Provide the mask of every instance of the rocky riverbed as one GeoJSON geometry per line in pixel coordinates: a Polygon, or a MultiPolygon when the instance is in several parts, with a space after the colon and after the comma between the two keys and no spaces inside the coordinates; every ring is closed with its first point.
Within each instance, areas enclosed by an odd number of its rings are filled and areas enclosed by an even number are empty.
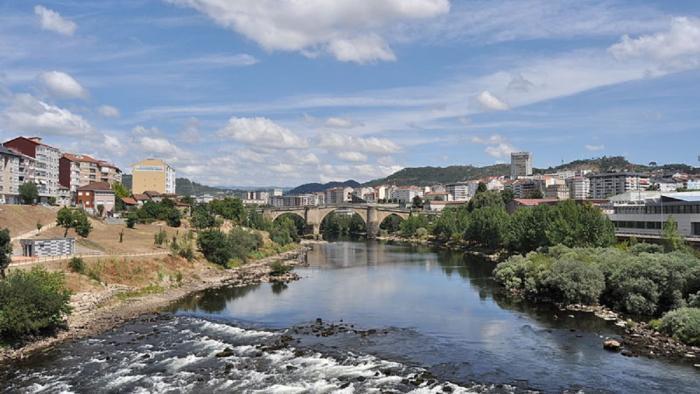
{"type": "Polygon", "coordinates": [[[211,269],[196,278],[190,278],[177,287],[172,287],[159,294],[152,294],[121,300],[114,296],[134,289],[116,284],[109,285],[99,291],[74,294],[71,299],[72,313],[67,319],[65,328],[56,332],[53,336],[40,338],[17,347],[0,349],[0,363],[24,358],[35,352],[47,350],[58,344],[63,342],[96,335],[121,325],[135,318],[161,309],[182,298],[205,289],[227,286],[245,286],[268,282],[279,282],[284,283],[300,279],[298,275],[292,271],[278,275],[272,274],[270,266],[273,262],[280,261],[286,266],[291,267],[304,263],[302,257],[308,247],[301,246],[297,249],[255,261],[232,270],[220,269],[211,269]]]}

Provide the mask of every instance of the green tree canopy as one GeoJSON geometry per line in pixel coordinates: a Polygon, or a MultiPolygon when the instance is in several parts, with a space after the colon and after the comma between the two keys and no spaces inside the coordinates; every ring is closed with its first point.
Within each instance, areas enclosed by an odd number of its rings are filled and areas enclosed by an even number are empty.
{"type": "Polygon", "coordinates": [[[19,186],[19,194],[21,199],[24,204],[32,204],[38,201],[39,198],[37,186],[32,182],[26,182],[19,186]]]}

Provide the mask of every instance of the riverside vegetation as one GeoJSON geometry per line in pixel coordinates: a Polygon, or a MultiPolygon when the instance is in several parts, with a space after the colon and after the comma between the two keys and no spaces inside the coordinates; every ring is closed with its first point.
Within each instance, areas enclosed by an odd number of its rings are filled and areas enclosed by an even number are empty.
{"type": "MultiPolygon", "coordinates": [[[[139,225],[163,220],[169,227],[180,227],[186,219],[194,230],[179,231],[170,238],[162,229],[154,235],[154,244],[158,247],[168,247],[171,260],[191,262],[197,259],[195,247],[207,261],[226,268],[235,268],[251,260],[257,260],[294,249],[300,240],[298,226],[290,219],[285,217],[271,222],[265,219],[253,208],[245,208],[239,199],[228,198],[207,204],[195,204],[191,209],[192,215],[187,219],[176,207],[173,201],[166,199],[160,202],[147,202],[140,208],[127,212],[127,228],[134,228],[139,225]]],[[[39,336],[50,333],[64,326],[65,319],[71,312],[71,293],[66,282],[66,274],[83,276],[97,285],[104,285],[103,270],[108,268],[116,274],[121,272],[128,276],[134,267],[122,267],[116,260],[105,266],[100,260],[89,264],[76,256],[67,262],[65,271],[50,272],[39,267],[29,270],[15,269],[4,275],[12,254],[11,238],[8,230],[4,229],[0,231],[0,344],[20,344],[39,336]]],[[[67,231],[73,228],[80,237],[87,237],[93,229],[85,212],[78,209],[63,208],[57,212],[56,223],[67,231]]],[[[159,280],[147,283],[145,287],[135,288],[123,294],[118,299],[163,292],[168,285],[178,286],[183,280],[182,273],[178,270],[173,275],[161,273],[159,268],[157,273],[159,280]]],[[[272,274],[280,276],[290,269],[281,263],[271,267],[272,274]]],[[[150,275],[137,268],[139,278],[150,275]]],[[[118,235],[121,244],[123,230],[118,235]]]]}
{"type": "Polygon", "coordinates": [[[396,230],[401,237],[434,241],[451,247],[478,248],[510,257],[496,266],[494,273],[496,280],[515,296],[537,301],[550,301],[566,305],[573,304],[603,305],[617,311],[650,321],[651,327],[689,345],[700,345],[700,261],[696,252],[684,244],[673,218],[664,225],[664,245],[638,243],[634,240],[617,245],[612,222],[596,207],[571,201],[520,209],[509,215],[504,206],[513,198],[511,193],[480,190],[465,207],[447,208],[436,218],[415,214],[400,224],[396,230]]]}

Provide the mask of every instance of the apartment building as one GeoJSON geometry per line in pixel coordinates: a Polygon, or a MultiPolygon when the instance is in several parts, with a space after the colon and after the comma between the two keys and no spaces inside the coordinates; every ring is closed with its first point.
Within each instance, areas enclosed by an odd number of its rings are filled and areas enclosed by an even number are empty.
{"type": "Polygon", "coordinates": [[[111,185],[122,182],[122,172],[120,168],[113,164],[106,161],[99,160],[98,162],[100,179],[98,180],[101,182],[105,182],[111,185]]]}
{"type": "Polygon", "coordinates": [[[351,195],[354,189],[350,187],[336,187],[334,188],[330,188],[325,191],[325,203],[331,205],[337,204],[341,204],[347,202],[351,200],[351,195]]]}
{"type": "Polygon", "coordinates": [[[165,194],[176,194],[176,173],[175,169],[162,160],[150,158],[141,161],[132,165],[132,193],[137,194],[141,194],[147,191],[154,191],[165,194]]]}
{"type": "Polygon", "coordinates": [[[533,174],[532,165],[532,153],[528,152],[511,152],[511,179],[516,179],[523,176],[530,176],[533,174]]]}
{"type": "Polygon", "coordinates": [[[547,198],[561,200],[570,199],[570,194],[568,186],[562,183],[554,183],[546,186],[546,190],[544,195],[546,199],[547,198]]]}
{"type": "Polygon", "coordinates": [[[453,201],[467,201],[470,199],[469,188],[469,184],[464,182],[460,182],[458,183],[446,184],[445,189],[447,193],[451,195],[453,201]]]}
{"type": "Polygon", "coordinates": [[[578,200],[589,199],[590,197],[590,181],[588,177],[582,176],[575,176],[566,180],[569,191],[570,198],[578,200]]]}
{"type": "Polygon", "coordinates": [[[99,160],[87,155],[64,153],[59,161],[59,181],[61,186],[68,188],[74,196],[78,187],[90,184],[96,182],[103,182],[112,185],[117,182],[121,182],[121,170],[114,165],[102,160],[99,160]]]}
{"type": "Polygon", "coordinates": [[[408,204],[412,203],[415,197],[422,197],[424,193],[422,189],[411,186],[406,187],[399,187],[393,190],[390,198],[401,203],[408,203],[408,204]]]}
{"type": "Polygon", "coordinates": [[[33,181],[37,186],[40,199],[45,200],[49,198],[57,198],[59,186],[59,162],[61,155],[60,150],[51,146],[44,144],[40,137],[18,137],[3,143],[4,146],[33,159],[34,168],[33,175],[30,179],[25,179],[25,181],[33,181]]]}
{"type": "Polygon", "coordinates": [[[274,207],[278,208],[287,207],[299,207],[312,206],[316,205],[316,196],[313,194],[303,194],[301,195],[292,195],[272,196],[270,199],[270,204],[274,207]]]}
{"type": "Polygon", "coordinates": [[[20,183],[19,180],[19,171],[20,155],[17,153],[3,146],[0,146],[0,204],[15,203],[17,202],[18,191],[20,183]]]}
{"type": "Polygon", "coordinates": [[[590,194],[593,199],[603,199],[633,190],[646,190],[649,186],[649,178],[645,174],[635,173],[621,172],[623,173],[606,173],[590,175],[588,177],[590,181],[590,194]]]}

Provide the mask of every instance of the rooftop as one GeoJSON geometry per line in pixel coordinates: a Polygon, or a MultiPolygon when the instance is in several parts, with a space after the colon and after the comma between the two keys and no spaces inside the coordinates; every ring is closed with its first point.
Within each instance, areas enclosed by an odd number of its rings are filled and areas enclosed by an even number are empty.
{"type": "Polygon", "coordinates": [[[111,187],[108,183],[104,182],[92,182],[90,184],[78,187],[77,190],[80,191],[112,191],[111,187]]]}

